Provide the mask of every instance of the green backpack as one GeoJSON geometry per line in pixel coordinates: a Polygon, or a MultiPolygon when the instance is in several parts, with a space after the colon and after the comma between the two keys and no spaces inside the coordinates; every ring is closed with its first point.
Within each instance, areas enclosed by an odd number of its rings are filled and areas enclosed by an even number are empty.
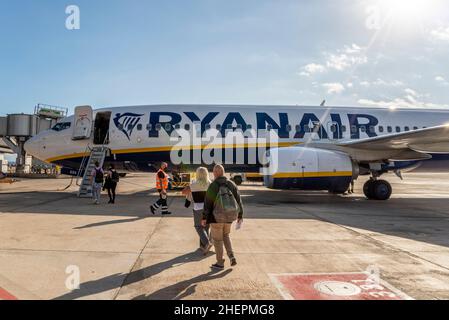
{"type": "Polygon", "coordinates": [[[220,185],[218,193],[215,202],[213,214],[217,223],[232,223],[238,219],[238,214],[240,209],[237,201],[228,185],[229,181],[225,184],[220,185]]]}

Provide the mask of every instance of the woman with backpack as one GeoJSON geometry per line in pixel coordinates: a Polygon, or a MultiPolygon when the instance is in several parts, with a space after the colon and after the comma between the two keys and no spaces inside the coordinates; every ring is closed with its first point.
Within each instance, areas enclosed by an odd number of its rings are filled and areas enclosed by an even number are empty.
{"type": "Polygon", "coordinates": [[[108,204],[113,204],[115,203],[116,195],[116,191],[117,185],[119,181],[119,175],[115,168],[113,164],[111,164],[108,169],[105,182],[104,189],[108,191],[109,200],[108,204]]]}
{"type": "Polygon", "coordinates": [[[209,235],[209,225],[203,226],[202,223],[204,208],[204,204],[207,190],[211,183],[208,170],[203,167],[199,167],[196,172],[196,180],[192,181],[189,187],[186,188],[183,192],[187,199],[186,202],[186,207],[190,207],[192,201],[193,203],[194,227],[199,236],[200,240],[200,248],[206,255],[210,250],[212,246],[209,235]]]}

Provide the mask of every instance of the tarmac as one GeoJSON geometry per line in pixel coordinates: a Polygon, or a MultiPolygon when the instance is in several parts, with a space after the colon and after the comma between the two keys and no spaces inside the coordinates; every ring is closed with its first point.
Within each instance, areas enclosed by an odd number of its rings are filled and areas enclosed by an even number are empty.
{"type": "MultiPolygon", "coordinates": [[[[191,210],[184,208],[184,199],[178,192],[170,193],[171,216],[149,215],[148,206],[157,199],[154,188],[154,174],[132,174],[120,180],[116,205],[109,205],[104,194],[101,205],[95,206],[90,199],[77,199],[75,185],[62,192],[71,179],[23,179],[13,184],[0,184],[0,299],[201,299],[225,300],[234,299],[298,299],[310,297],[317,299],[347,299],[351,297],[345,276],[376,271],[381,282],[380,293],[367,292],[377,298],[449,299],[449,175],[404,173],[404,182],[392,174],[384,177],[393,184],[394,194],[391,200],[383,202],[365,200],[362,191],[364,178],[357,181],[355,194],[342,196],[318,192],[268,190],[258,183],[249,182],[241,187],[245,210],[245,219],[242,230],[232,230],[232,238],[239,265],[231,268],[228,261],[223,272],[211,272],[210,265],[215,262],[214,253],[204,257],[198,250],[198,238],[194,229],[191,210]],[[304,296],[304,285],[311,276],[322,278],[319,295],[304,296]],[[387,295],[387,288],[398,295],[387,295]]],[[[352,297],[360,297],[362,285],[352,297]]]]}

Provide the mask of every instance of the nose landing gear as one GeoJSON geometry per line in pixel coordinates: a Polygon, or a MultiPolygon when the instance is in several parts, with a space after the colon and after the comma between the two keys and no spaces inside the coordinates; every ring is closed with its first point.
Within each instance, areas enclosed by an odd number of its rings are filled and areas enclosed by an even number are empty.
{"type": "Polygon", "coordinates": [[[383,200],[381,201],[387,200],[391,197],[392,193],[392,188],[390,183],[384,180],[378,180],[374,178],[372,178],[366,182],[363,188],[364,193],[366,197],[370,200],[383,200]]]}

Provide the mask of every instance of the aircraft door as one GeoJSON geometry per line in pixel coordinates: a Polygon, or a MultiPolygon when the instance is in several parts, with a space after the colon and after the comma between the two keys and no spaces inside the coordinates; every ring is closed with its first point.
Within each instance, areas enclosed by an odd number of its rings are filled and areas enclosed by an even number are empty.
{"type": "Polygon", "coordinates": [[[91,135],[92,127],[93,115],[93,111],[91,106],[79,106],[75,108],[74,124],[73,129],[72,140],[80,140],[89,139],[91,135]]]}
{"type": "Polygon", "coordinates": [[[94,134],[94,144],[99,145],[105,145],[109,144],[109,140],[110,132],[109,133],[110,126],[111,112],[107,111],[109,112],[97,112],[96,117],[95,115],[94,134]]]}

